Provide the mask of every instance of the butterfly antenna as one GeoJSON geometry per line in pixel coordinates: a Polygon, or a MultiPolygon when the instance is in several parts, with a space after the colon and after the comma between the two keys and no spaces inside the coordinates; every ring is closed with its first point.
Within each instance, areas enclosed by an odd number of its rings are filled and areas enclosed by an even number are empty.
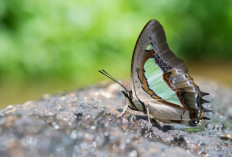
{"type": "Polygon", "coordinates": [[[112,76],[107,72],[103,69],[102,70],[98,70],[99,72],[107,77],[118,84],[122,87],[127,91],[129,90],[123,85],[119,82],[112,76]]]}

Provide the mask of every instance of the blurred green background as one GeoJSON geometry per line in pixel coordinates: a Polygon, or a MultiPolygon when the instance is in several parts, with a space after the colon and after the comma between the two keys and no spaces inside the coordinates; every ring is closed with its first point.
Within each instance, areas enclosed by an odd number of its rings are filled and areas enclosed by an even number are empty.
{"type": "Polygon", "coordinates": [[[120,79],[129,80],[130,72],[130,65],[133,49],[138,36],[145,24],[151,19],[158,19],[164,27],[166,31],[168,41],[171,48],[179,57],[184,59],[189,69],[190,74],[195,75],[202,76],[209,79],[218,80],[232,88],[232,76],[231,72],[232,64],[232,1],[228,0],[213,1],[209,0],[200,1],[192,0],[107,0],[30,0],[0,0],[0,105],[1,107],[11,104],[23,103],[27,100],[39,99],[44,93],[53,93],[80,88],[97,83],[106,78],[100,75],[97,70],[103,68],[110,72],[114,76],[120,79]]]}

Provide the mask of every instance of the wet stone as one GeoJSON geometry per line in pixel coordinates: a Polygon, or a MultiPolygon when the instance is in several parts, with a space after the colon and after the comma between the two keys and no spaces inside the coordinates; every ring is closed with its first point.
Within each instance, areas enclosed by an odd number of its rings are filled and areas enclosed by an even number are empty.
{"type": "Polygon", "coordinates": [[[124,98],[120,91],[122,90],[118,85],[114,84],[91,87],[82,90],[54,95],[44,95],[41,100],[25,102],[26,104],[9,106],[0,111],[0,153],[2,157],[13,156],[21,157],[26,156],[54,156],[58,157],[71,156],[75,157],[84,156],[127,156],[131,157],[146,156],[170,156],[174,157],[197,156],[231,156],[232,144],[231,138],[232,134],[232,110],[231,106],[232,98],[232,90],[224,88],[214,82],[205,81],[198,83],[203,91],[211,93],[211,95],[206,97],[207,100],[211,100],[211,105],[206,104],[207,108],[209,105],[214,112],[208,114],[212,121],[203,121],[198,127],[191,127],[174,124],[165,124],[151,119],[153,126],[150,126],[147,120],[147,116],[142,113],[132,111],[128,112],[122,117],[117,117],[125,106],[124,102],[124,98]]]}

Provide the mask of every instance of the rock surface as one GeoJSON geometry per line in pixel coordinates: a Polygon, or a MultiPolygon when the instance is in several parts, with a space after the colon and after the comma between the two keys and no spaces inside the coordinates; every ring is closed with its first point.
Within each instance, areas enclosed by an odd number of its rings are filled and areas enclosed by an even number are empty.
{"type": "Polygon", "coordinates": [[[122,117],[117,118],[125,105],[123,96],[118,85],[114,84],[97,86],[52,96],[46,95],[40,100],[27,102],[22,105],[18,105],[10,106],[0,111],[0,152],[1,156],[21,157],[26,156],[55,156],[57,157],[70,156],[74,157],[79,156],[127,156],[131,157],[144,156],[170,156],[174,157],[197,156],[231,156],[232,151],[232,110],[231,106],[232,98],[232,91],[218,86],[218,84],[211,82],[204,82],[200,84],[202,91],[210,92],[211,96],[206,99],[212,99],[210,108],[213,109],[213,113],[208,115],[212,121],[205,121],[199,126],[193,128],[175,124],[168,124],[158,123],[153,120],[153,128],[149,125],[146,115],[137,112],[132,114],[128,112],[122,117]]]}

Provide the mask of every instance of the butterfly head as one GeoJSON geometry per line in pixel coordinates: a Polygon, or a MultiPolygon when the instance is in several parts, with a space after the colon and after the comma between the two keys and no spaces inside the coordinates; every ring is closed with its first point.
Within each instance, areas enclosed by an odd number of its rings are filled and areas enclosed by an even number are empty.
{"type": "Polygon", "coordinates": [[[103,69],[101,70],[99,70],[99,72],[107,77],[113,81],[121,86],[124,90],[121,91],[125,97],[126,98],[130,101],[128,102],[130,102],[128,107],[133,110],[139,111],[138,107],[136,105],[133,100],[134,100],[133,98],[132,91],[127,89],[126,87],[116,80],[116,79],[103,69]]]}
{"type": "Polygon", "coordinates": [[[125,97],[129,99],[132,98],[132,91],[126,90],[125,91],[121,91],[125,97]]]}

